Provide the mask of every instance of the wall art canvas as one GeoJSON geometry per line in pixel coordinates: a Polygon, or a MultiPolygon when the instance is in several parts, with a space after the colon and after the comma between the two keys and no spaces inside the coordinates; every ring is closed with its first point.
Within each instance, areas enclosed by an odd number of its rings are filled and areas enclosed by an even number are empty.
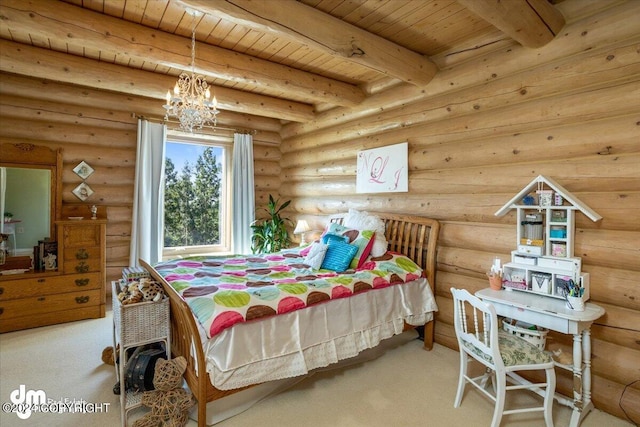
{"type": "Polygon", "coordinates": [[[359,151],[357,156],[356,193],[408,192],[408,143],[405,142],[394,145],[366,150],[359,151]]]}

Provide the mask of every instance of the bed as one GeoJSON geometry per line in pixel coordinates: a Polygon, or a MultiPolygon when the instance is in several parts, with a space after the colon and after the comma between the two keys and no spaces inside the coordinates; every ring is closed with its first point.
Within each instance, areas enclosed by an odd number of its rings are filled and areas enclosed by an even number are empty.
{"type": "MultiPolygon", "coordinates": [[[[348,298],[323,299],[303,309],[289,311],[277,316],[267,316],[236,324],[237,318],[231,315],[228,322],[206,323],[198,309],[192,310],[187,301],[194,307],[193,300],[186,296],[201,290],[197,287],[185,289],[175,271],[185,271],[183,267],[196,268],[198,263],[207,265],[204,269],[190,275],[191,280],[197,275],[200,286],[207,275],[216,276],[210,273],[219,260],[174,260],[151,266],[142,260],[140,262],[164,288],[170,300],[171,316],[171,352],[174,357],[184,356],[188,363],[185,380],[198,402],[197,417],[199,427],[207,424],[207,403],[227,398],[240,392],[246,393],[256,384],[283,378],[298,376],[295,370],[301,356],[294,351],[280,362],[273,355],[255,356],[263,347],[279,341],[271,336],[251,342],[241,333],[244,329],[254,338],[262,334],[270,334],[277,322],[286,322],[290,325],[305,321],[328,326],[320,328],[305,327],[303,335],[310,340],[316,339],[308,330],[318,329],[321,334],[332,333],[329,310],[340,306],[346,311],[357,311],[356,320],[379,315],[362,315],[362,309],[348,304],[371,304],[374,299],[389,295],[389,301],[400,301],[392,304],[385,303],[384,307],[397,305],[403,310],[419,299],[420,310],[428,312],[416,314],[411,326],[404,321],[404,329],[415,328],[417,320],[423,324],[424,348],[429,350],[433,347],[435,299],[436,248],[440,224],[436,220],[424,217],[382,213],[369,213],[383,222],[388,252],[384,257],[367,259],[371,268],[377,269],[385,263],[402,261],[399,265],[406,265],[405,256],[421,269],[419,278],[403,269],[393,276],[400,286],[382,286],[378,289],[355,293],[348,298]],[[245,372],[274,372],[272,376],[262,377],[249,375],[249,379],[237,380],[221,369],[217,371],[212,360],[225,359],[236,347],[253,346],[252,351],[244,351],[244,355],[257,363],[255,370],[245,359],[234,363],[233,368],[245,372]],[[279,367],[287,367],[288,373],[277,374],[279,367]],[[236,338],[241,344],[233,343],[236,338]]],[[[356,354],[399,332],[396,318],[372,329],[365,336],[361,333],[349,335],[343,331],[341,326],[334,322],[337,339],[354,336],[355,345],[350,342],[347,350],[329,357],[336,360],[311,363],[311,369],[320,368],[356,354]]],[[[300,248],[284,252],[283,258],[294,258],[293,268],[301,268],[300,248]]],[[[346,214],[328,216],[328,224],[342,224],[346,214]]],[[[333,352],[333,346],[310,347],[304,343],[305,352],[318,348],[318,353],[327,353],[328,348],[333,352]]],[[[253,257],[249,261],[262,263],[266,260],[253,257]]],[[[347,280],[333,276],[327,280],[347,280]]],[[[224,262],[238,262],[237,257],[224,262]]],[[[367,271],[358,271],[363,276],[367,271]]],[[[357,329],[363,325],[352,325],[357,329]]]]}

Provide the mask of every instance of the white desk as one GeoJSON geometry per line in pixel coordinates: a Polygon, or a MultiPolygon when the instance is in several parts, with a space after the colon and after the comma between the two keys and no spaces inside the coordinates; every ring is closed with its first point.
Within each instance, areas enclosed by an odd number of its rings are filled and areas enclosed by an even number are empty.
{"type": "Polygon", "coordinates": [[[573,335],[573,365],[555,364],[558,366],[572,371],[574,376],[574,394],[573,401],[556,393],[556,400],[565,405],[574,408],[569,427],[577,427],[593,407],[591,400],[591,349],[590,330],[591,324],[605,313],[604,309],[592,303],[585,303],[585,311],[575,311],[567,308],[564,300],[524,292],[505,290],[496,291],[488,288],[476,292],[476,296],[483,300],[491,303],[495,308],[498,315],[516,319],[562,333],[573,335]]]}

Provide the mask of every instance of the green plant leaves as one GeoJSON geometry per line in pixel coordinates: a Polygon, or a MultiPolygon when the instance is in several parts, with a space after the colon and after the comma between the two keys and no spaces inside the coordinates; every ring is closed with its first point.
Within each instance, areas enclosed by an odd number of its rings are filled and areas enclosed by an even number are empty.
{"type": "Polygon", "coordinates": [[[252,249],[253,253],[272,253],[288,247],[290,243],[289,235],[287,227],[292,223],[288,218],[282,218],[281,213],[291,202],[291,200],[286,201],[279,205],[279,200],[270,195],[266,208],[263,208],[269,218],[263,219],[258,219],[251,224],[252,234],[252,249]]]}

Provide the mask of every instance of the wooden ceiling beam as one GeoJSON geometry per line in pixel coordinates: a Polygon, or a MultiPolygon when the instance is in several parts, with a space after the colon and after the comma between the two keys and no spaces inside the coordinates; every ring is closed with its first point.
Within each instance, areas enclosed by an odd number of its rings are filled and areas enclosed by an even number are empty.
{"type": "Polygon", "coordinates": [[[539,48],[550,42],[562,29],[566,23],[562,13],[546,0],[456,0],[474,13],[508,35],[523,46],[530,48],[539,48]]]}
{"type": "MultiPolygon", "coordinates": [[[[101,108],[117,112],[126,112],[158,119],[164,117],[164,110],[155,99],[137,96],[128,93],[124,94],[119,92],[107,91],[45,79],[10,73],[0,73],[0,93],[2,97],[9,96],[37,99],[48,102],[60,102],[62,99],[64,104],[82,107],[94,107],[99,103],[101,108]]],[[[282,127],[281,121],[276,118],[243,114],[226,110],[218,116],[218,125],[252,129],[278,133],[282,127]]]]}
{"type": "MultiPolygon", "coordinates": [[[[176,81],[174,77],[102,62],[4,40],[0,40],[0,67],[1,71],[84,86],[164,100],[168,88],[172,87],[176,81]]],[[[221,110],[228,110],[248,114],[301,122],[309,121],[314,118],[313,106],[222,87],[216,87],[215,90],[219,100],[218,105],[221,110]]],[[[158,110],[163,112],[162,104],[158,101],[158,110]]]]}
{"type": "Polygon", "coordinates": [[[211,14],[261,32],[270,33],[321,51],[345,61],[350,61],[387,76],[393,77],[420,87],[428,84],[437,72],[437,67],[429,58],[311,7],[296,1],[286,1],[273,2],[242,0],[180,0],[180,2],[202,12],[211,14]]]}
{"type": "MultiPolygon", "coordinates": [[[[100,51],[107,51],[117,55],[185,71],[191,71],[191,40],[184,37],[178,36],[60,2],[36,2],[20,0],[3,0],[0,4],[1,26],[10,30],[23,31],[63,43],[100,51]]],[[[203,43],[196,43],[196,72],[211,78],[218,78],[279,92],[294,93],[303,99],[343,106],[356,106],[365,99],[365,93],[357,86],[279,64],[203,43]]]]}

